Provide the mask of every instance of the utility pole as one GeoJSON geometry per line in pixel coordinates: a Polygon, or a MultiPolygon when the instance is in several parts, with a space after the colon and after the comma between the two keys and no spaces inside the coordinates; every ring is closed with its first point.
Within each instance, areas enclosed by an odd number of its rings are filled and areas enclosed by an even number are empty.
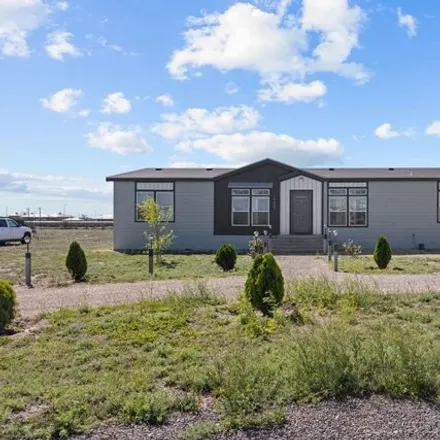
{"type": "Polygon", "coordinates": [[[29,221],[30,213],[30,208],[27,208],[27,215],[29,221]]]}
{"type": "Polygon", "coordinates": [[[41,222],[42,212],[42,208],[40,207],[38,208],[39,212],[39,225],[41,228],[41,222]]]}

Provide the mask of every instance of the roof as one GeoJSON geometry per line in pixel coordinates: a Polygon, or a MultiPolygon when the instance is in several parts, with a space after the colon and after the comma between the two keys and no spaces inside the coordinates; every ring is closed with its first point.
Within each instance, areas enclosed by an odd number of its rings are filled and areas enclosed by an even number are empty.
{"type": "Polygon", "coordinates": [[[165,179],[202,180],[211,180],[221,175],[234,170],[230,168],[147,168],[107,177],[106,181],[111,181],[153,179],[161,180],[165,179]]]}
{"type": "Polygon", "coordinates": [[[237,172],[246,170],[250,167],[272,163],[286,167],[286,176],[289,169],[302,172],[311,177],[316,176],[320,179],[327,180],[333,180],[337,179],[346,180],[386,180],[413,179],[440,180],[440,168],[313,168],[301,169],[267,159],[241,168],[146,168],[107,177],[107,181],[157,180],[162,180],[166,179],[175,180],[213,180],[223,176],[233,176],[237,172]]]}
{"type": "Polygon", "coordinates": [[[383,179],[387,180],[400,179],[440,179],[440,168],[329,168],[323,169],[313,168],[305,170],[312,174],[315,174],[324,179],[358,179],[379,180],[383,179]]]}

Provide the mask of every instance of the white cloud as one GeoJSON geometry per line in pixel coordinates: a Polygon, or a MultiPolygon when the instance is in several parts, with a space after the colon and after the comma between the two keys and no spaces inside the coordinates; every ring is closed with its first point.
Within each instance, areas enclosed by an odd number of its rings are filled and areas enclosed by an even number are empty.
{"type": "Polygon", "coordinates": [[[298,102],[310,102],[324,96],[327,92],[326,86],[320,81],[314,81],[310,83],[294,83],[290,82],[286,83],[273,82],[269,84],[269,87],[258,91],[258,96],[260,101],[272,101],[289,103],[298,102]]]}
{"type": "Polygon", "coordinates": [[[152,132],[168,139],[177,139],[183,137],[200,137],[206,134],[214,134],[227,133],[252,129],[256,127],[261,117],[258,111],[251,107],[245,105],[236,107],[221,107],[211,111],[201,108],[191,108],[180,114],[174,113],[161,115],[164,122],[157,124],[152,128],[152,132]]]}
{"type": "Polygon", "coordinates": [[[64,61],[64,56],[69,55],[73,57],[77,57],[82,56],[82,52],[73,45],[70,41],[74,35],[72,33],[63,31],[55,31],[48,34],[45,48],[48,55],[52,58],[59,61],[64,61]]]}
{"type": "Polygon", "coordinates": [[[80,177],[76,177],[45,175],[36,175],[21,173],[10,172],[0,169],[0,192],[19,194],[28,194],[39,198],[42,196],[55,196],[58,198],[77,199],[90,199],[95,200],[110,199],[112,192],[111,186],[107,184],[80,177]]]}
{"type": "Polygon", "coordinates": [[[63,11],[66,11],[69,7],[69,3],[66,1],[60,1],[55,4],[56,9],[63,11]]]}
{"type": "Polygon", "coordinates": [[[239,92],[240,91],[240,87],[234,83],[232,82],[228,82],[225,87],[225,92],[229,95],[233,95],[239,92]]]}
{"type": "Polygon", "coordinates": [[[131,112],[131,105],[130,101],[126,98],[122,92],[116,92],[110,94],[106,96],[103,102],[103,105],[101,109],[101,113],[110,114],[116,113],[119,114],[125,114],[131,112]]]}
{"type": "Polygon", "coordinates": [[[90,109],[83,109],[78,112],[78,116],[83,117],[87,117],[89,116],[91,112],[90,109]]]}
{"type": "Polygon", "coordinates": [[[59,113],[64,113],[68,112],[76,105],[83,94],[82,89],[76,89],[66,88],[59,91],[52,95],[47,98],[40,99],[41,105],[45,108],[52,111],[59,113]]]}
{"type": "Polygon", "coordinates": [[[417,21],[415,17],[409,14],[404,14],[403,15],[401,7],[397,9],[398,22],[400,27],[406,29],[407,33],[409,37],[413,37],[416,36],[417,32],[417,21]]]}
{"type": "Polygon", "coordinates": [[[108,42],[108,40],[102,37],[101,36],[98,40],[98,42],[103,48],[107,48],[114,51],[119,52],[123,52],[123,51],[122,47],[116,44],[112,44],[108,42]]]}
{"type": "Polygon", "coordinates": [[[142,136],[142,132],[140,126],[130,126],[125,128],[108,122],[104,122],[99,124],[95,132],[86,134],[88,145],[92,148],[97,148],[112,151],[122,155],[132,153],[148,153],[152,152],[152,148],[148,144],[142,136]]]}
{"type": "Polygon", "coordinates": [[[11,56],[26,57],[30,55],[30,49],[28,45],[28,38],[29,34],[42,26],[46,22],[51,11],[50,7],[45,1],[39,0],[2,0],[0,3],[0,53],[6,56],[11,56]]]}
{"type": "Polygon", "coordinates": [[[426,128],[425,133],[426,135],[435,136],[440,136],[440,120],[435,120],[437,121],[434,121],[426,128]]]}
{"type": "Polygon", "coordinates": [[[343,148],[340,142],[334,139],[299,140],[288,135],[269,132],[254,131],[246,134],[238,133],[226,135],[217,135],[207,138],[183,141],[176,146],[177,151],[188,153],[195,151],[204,151],[215,155],[228,162],[240,162],[249,163],[268,156],[301,166],[307,166],[342,158],[343,148]]]}
{"type": "Polygon", "coordinates": [[[387,140],[398,137],[410,137],[414,135],[415,133],[413,129],[409,128],[405,130],[398,131],[392,128],[391,124],[389,123],[384,123],[376,128],[375,133],[375,135],[381,139],[386,140],[387,140]]]}
{"type": "Polygon", "coordinates": [[[192,17],[187,21],[190,28],[184,32],[185,46],[181,49],[175,50],[167,66],[170,73],[175,79],[186,79],[190,70],[210,66],[222,71],[238,69],[255,71],[264,79],[273,76],[286,76],[292,80],[302,80],[308,73],[323,72],[334,72],[353,79],[358,82],[365,82],[368,78],[368,73],[362,65],[348,61],[354,48],[358,47],[358,40],[365,14],[359,6],[349,6],[348,0],[303,0],[300,19],[286,13],[291,1],[276,2],[276,11],[267,11],[248,3],[236,3],[224,12],[192,17]],[[319,42],[315,47],[311,47],[311,36],[317,36],[319,42]]]}
{"type": "Polygon", "coordinates": [[[156,102],[160,103],[161,104],[166,107],[173,107],[175,103],[173,97],[169,94],[163,94],[165,95],[161,95],[156,98],[156,102]]]}

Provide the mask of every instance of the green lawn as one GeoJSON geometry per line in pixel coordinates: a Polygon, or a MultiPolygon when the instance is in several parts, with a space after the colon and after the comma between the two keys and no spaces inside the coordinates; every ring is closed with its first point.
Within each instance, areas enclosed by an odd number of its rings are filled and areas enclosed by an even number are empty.
{"type": "MultiPolygon", "coordinates": [[[[91,229],[87,230],[77,229],[42,229],[35,237],[32,244],[33,269],[34,281],[36,285],[49,286],[61,286],[71,282],[65,264],[65,260],[70,243],[74,240],[78,241],[85,251],[88,261],[88,280],[92,283],[132,282],[153,279],[187,279],[241,275],[246,274],[251,264],[251,258],[247,256],[238,256],[236,269],[231,272],[225,273],[215,264],[213,255],[168,255],[164,256],[162,265],[156,265],[153,278],[148,274],[147,261],[147,255],[130,255],[112,251],[112,230],[91,229]]],[[[24,259],[25,247],[18,245],[0,247],[0,278],[15,284],[23,283],[24,277],[24,259]]]]}
{"type": "Polygon", "coordinates": [[[336,286],[323,279],[290,283],[284,308],[271,319],[258,317],[242,302],[229,304],[204,289],[162,299],[131,305],[61,311],[44,316],[41,330],[34,334],[0,337],[0,438],[5,440],[46,438],[57,438],[88,431],[102,423],[163,423],[172,413],[197,411],[208,404],[218,415],[217,423],[200,423],[181,433],[181,438],[198,439],[210,433],[236,428],[284,423],[286,405],[292,402],[315,402],[327,398],[376,393],[401,398],[440,401],[440,295],[433,293],[418,295],[378,295],[357,284],[346,284],[342,295],[336,286]]]}
{"type": "Polygon", "coordinates": [[[356,258],[345,256],[340,256],[340,270],[343,272],[357,274],[421,274],[440,273],[440,256],[393,256],[393,257],[388,267],[384,270],[380,270],[377,266],[372,256],[361,256],[356,258]]]}

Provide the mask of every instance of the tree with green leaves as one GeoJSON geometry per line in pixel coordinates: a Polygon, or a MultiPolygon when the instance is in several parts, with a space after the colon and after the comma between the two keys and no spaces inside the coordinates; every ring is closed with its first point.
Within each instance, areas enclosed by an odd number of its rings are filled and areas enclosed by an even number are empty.
{"type": "Polygon", "coordinates": [[[254,309],[260,310],[266,316],[273,316],[275,309],[281,305],[284,297],[284,279],[280,267],[271,252],[263,255],[257,255],[249,272],[245,287],[245,294],[254,309]]]}
{"type": "Polygon", "coordinates": [[[75,282],[79,282],[83,281],[86,274],[88,266],[87,261],[85,254],[83,250],[78,242],[75,241],[71,243],[66,260],[66,266],[72,278],[75,282]]]}
{"type": "Polygon", "coordinates": [[[12,286],[6,281],[0,279],[0,335],[4,332],[6,326],[10,324],[15,317],[16,299],[16,295],[14,290],[12,286]]]}
{"type": "Polygon", "coordinates": [[[381,235],[378,239],[374,252],[374,259],[378,267],[383,270],[387,268],[389,263],[392,258],[392,250],[387,238],[381,235]]]}
{"type": "Polygon", "coordinates": [[[175,239],[175,234],[170,228],[170,223],[173,218],[173,213],[172,209],[167,209],[161,208],[159,204],[152,198],[149,198],[140,205],[139,208],[141,216],[148,226],[148,229],[145,234],[147,242],[147,247],[149,247],[150,239],[150,234],[152,237],[152,247],[155,254],[157,263],[162,263],[162,253],[171,246],[175,239]]]}

